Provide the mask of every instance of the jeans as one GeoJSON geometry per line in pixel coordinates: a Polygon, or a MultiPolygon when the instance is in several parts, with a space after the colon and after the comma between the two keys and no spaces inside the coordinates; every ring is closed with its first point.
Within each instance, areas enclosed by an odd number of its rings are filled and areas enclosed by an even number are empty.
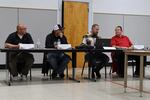
{"type": "Polygon", "coordinates": [[[51,66],[52,66],[53,70],[53,72],[54,72],[60,75],[65,73],[64,72],[64,71],[66,67],[70,60],[70,57],[67,55],[63,53],[59,52],[57,53],[48,53],[47,55],[47,59],[51,66]]]}

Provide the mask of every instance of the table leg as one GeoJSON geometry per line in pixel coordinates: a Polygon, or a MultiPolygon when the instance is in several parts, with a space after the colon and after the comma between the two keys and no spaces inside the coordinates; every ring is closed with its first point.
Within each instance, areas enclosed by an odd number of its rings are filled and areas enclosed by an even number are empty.
{"type": "Polygon", "coordinates": [[[140,97],[144,96],[143,95],[142,93],[143,91],[143,60],[144,58],[141,54],[140,59],[140,84],[139,88],[140,92],[140,97]]]}
{"type": "Polygon", "coordinates": [[[126,94],[127,82],[127,73],[128,61],[128,56],[129,55],[125,54],[125,58],[124,67],[124,91],[126,94]]]}
{"type": "MultiPolygon", "coordinates": [[[[94,82],[98,81],[95,79],[97,78],[93,78],[91,77],[92,71],[92,65],[91,61],[88,61],[88,77],[85,77],[83,78],[94,82]]],[[[92,58],[92,57],[91,56],[91,58],[92,58]]]]}
{"type": "Polygon", "coordinates": [[[9,54],[10,53],[6,52],[6,63],[5,67],[6,73],[6,80],[5,81],[8,86],[12,85],[11,84],[10,79],[11,81],[11,77],[8,76],[10,76],[9,73],[9,54]]]}
{"type": "Polygon", "coordinates": [[[72,77],[68,79],[78,82],[81,82],[79,80],[75,79],[75,75],[76,71],[75,73],[76,67],[76,55],[77,55],[75,51],[73,51],[72,54],[72,77]]]}

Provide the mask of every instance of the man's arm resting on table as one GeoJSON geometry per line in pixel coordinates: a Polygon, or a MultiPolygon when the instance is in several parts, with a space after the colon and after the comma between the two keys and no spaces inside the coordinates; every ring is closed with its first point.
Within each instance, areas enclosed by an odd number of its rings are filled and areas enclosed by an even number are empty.
{"type": "Polygon", "coordinates": [[[14,48],[18,49],[19,47],[19,45],[15,45],[10,43],[5,43],[5,48],[14,48]]]}
{"type": "Polygon", "coordinates": [[[124,47],[112,45],[114,46],[111,46],[119,49],[133,49],[133,45],[129,47],[124,47]]]}

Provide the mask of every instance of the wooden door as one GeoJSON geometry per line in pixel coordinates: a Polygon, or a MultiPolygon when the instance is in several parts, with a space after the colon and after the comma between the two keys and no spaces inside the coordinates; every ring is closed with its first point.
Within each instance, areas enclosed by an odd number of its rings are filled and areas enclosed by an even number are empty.
{"type": "MultiPolygon", "coordinates": [[[[68,1],[64,1],[63,4],[63,24],[65,28],[64,33],[67,38],[68,42],[74,47],[79,45],[81,44],[83,35],[87,34],[88,30],[88,5],[89,7],[88,3],[80,2],[74,2],[68,1]]],[[[84,53],[78,53],[77,56],[77,65],[78,67],[82,67],[83,66],[84,58],[84,53]]]]}

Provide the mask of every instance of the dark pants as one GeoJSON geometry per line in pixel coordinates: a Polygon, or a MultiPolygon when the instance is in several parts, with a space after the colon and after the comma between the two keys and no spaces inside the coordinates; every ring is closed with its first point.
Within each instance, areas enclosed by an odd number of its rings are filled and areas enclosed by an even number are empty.
{"type": "Polygon", "coordinates": [[[23,53],[9,53],[9,63],[10,71],[13,76],[17,76],[19,74],[17,73],[23,74],[21,75],[27,75],[29,70],[33,64],[34,60],[33,55],[32,54],[21,52],[23,53]],[[25,66],[20,66],[16,65],[19,63],[23,63],[24,65],[25,66]],[[18,68],[19,70],[19,72],[18,72],[18,68]]]}
{"type": "Polygon", "coordinates": [[[102,53],[87,53],[85,56],[86,62],[87,60],[90,68],[91,66],[93,71],[94,69],[94,71],[99,72],[102,68],[108,64],[109,60],[109,58],[106,54],[102,53]]]}
{"type": "MultiPolygon", "coordinates": [[[[122,75],[123,77],[124,73],[124,59],[125,55],[124,52],[120,51],[116,52],[115,53],[115,58],[113,59],[116,59],[117,69],[117,73],[118,75],[122,75]]],[[[139,75],[139,72],[140,68],[139,70],[140,66],[140,57],[139,56],[135,56],[129,55],[128,58],[128,60],[135,60],[136,62],[136,67],[135,74],[138,75],[139,75]]]]}
{"type": "Polygon", "coordinates": [[[67,55],[63,53],[48,53],[47,56],[48,61],[52,67],[53,68],[53,72],[54,72],[60,75],[65,73],[64,72],[64,71],[66,67],[70,60],[70,57],[67,55]]]}

